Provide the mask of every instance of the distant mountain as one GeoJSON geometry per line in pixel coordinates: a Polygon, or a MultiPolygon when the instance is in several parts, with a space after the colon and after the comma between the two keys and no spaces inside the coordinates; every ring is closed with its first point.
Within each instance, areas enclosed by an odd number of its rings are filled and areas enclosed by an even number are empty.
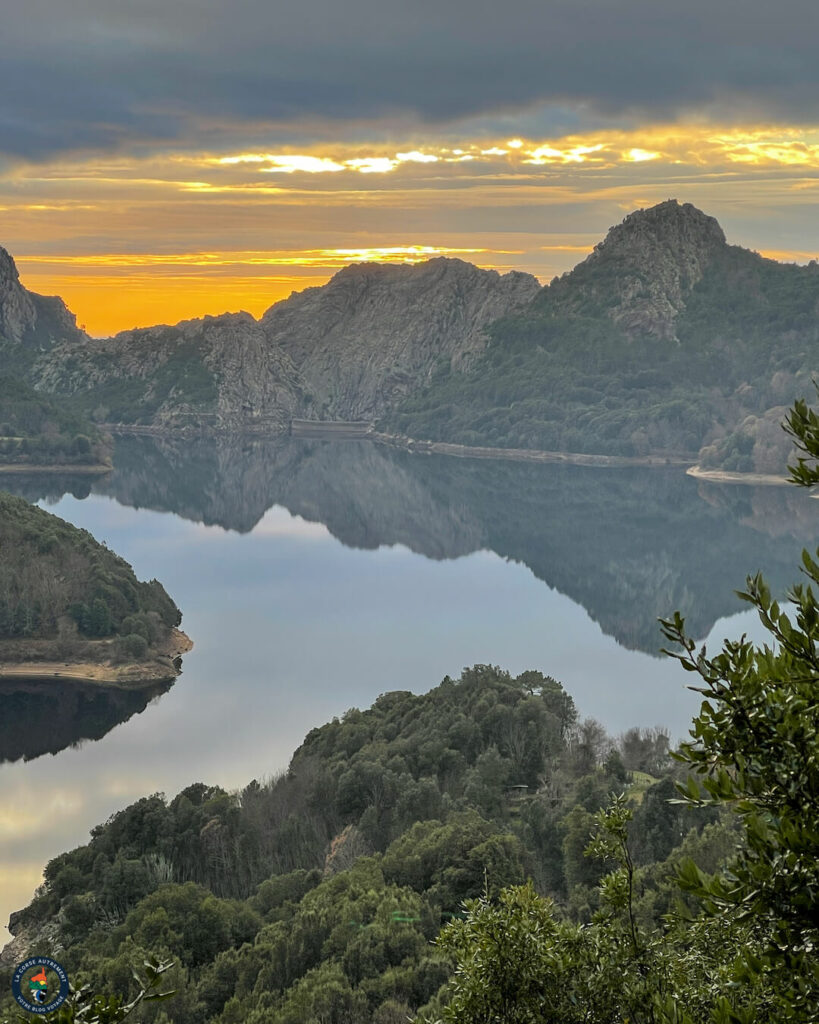
{"type": "Polygon", "coordinates": [[[778,428],[782,410],[798,395],[811,393],[811,379],[819,370],[819,265],[783,265],[727,243],[718,222],[690,205],[671,200],[629,216],[577,267],[542,289],[530,275],[481,270],[460,260],[436,259],[414,266],[360,264],[343,269],[321,288],[310,288],[272,306],[258,322],[245,312],[132,331],[99,341],[82,335],[58,300],[44,300],[22,290],[9,257],[4,253],[4,291],[0,293],[0,324],[6,324],[5,357],[23,358],[29,379],[38,389],[72,398],[98,422],[269,434],[284,431],[293,418],[374,420],[391,433],[472,444],[636,456],[661,453],[703,458],[707,465],[782,472],[789,448],[778,428]]]}
{"type": "Polygon", "coordinates": [[[485,348],[487,326],[501,316],[527,305],[541,289],[533,276],[513,271],[502,276],[456,259],[438,258],[413,266],[366,264],[352,265],[336,274],[327,285],[298,293],[270,308],[260,322],[270,343],[288,353],[309,390],[317,419],[375,420],[428,382],[440,365],[464,368],[485,348]]]}
{"type": "Polygon", "coordinates": [[[783,434],[764,428],[774,410],[790,403],[798,394],[812,394],[811,380],[819,368],[819,265],[783,265],[727,243],[717,222],[690,205],[669,201],[629,216],[577,268],[546,286],[526,309],[491,326],[489,347],[466,373],[442,372],[423,391],[407,398],[386,420],[386,427],[418,437],[500,446],[631,455],[662,452],[694,455],[708,445],[711,464],[731,462],[730,468],[783,471],[789,448],[783,434]]]}
{"type": "Polygon", "coordinates": [[[417,266],[354,265],[339,272],[323,287],[309,289],[271,307],[259,322],[245,312],[126,332],[109,339],[64,345],[39,363],[35,376],[39,388],[78,397],[98,420],[172,427],[190,426],[271,433],[286,429],[294,416],[318,419],[372,419],[427,383],[440,363],[463,365],[486,345],[485,328],[494,320],[527,304],[540,288],[531,275],[481,270],[460,260],[436,259],[417,266]]]}
{"type": "Polygon", "coordinates": [[[99,421],[124,424],[147,424],[164,428],[199,427],[218,429],[255,429],[274,433],[283,431],[304,404],[300,378],[287,354],[268,342],[258,322],[245,312],[182,322],[173,327],[159,326],[123,332],[110,339],[91,339],[85,346],[64,345],[38,364],[36,377],[39,388],[74,397],[99,421]]]}
{"type": "Polygon", "coordinates": [[[53,396],[36,393],[28,383],[35,363],[59,345],[81,346],[88,338],[76,326],[76,319],[59,298],[43,296],[30,292],[21,285],[14,261],[5,249],[0,248],[0,464],[45,466],[100,465],[109,457],[110,447],[98,429],[69,403],[53,396]]]}

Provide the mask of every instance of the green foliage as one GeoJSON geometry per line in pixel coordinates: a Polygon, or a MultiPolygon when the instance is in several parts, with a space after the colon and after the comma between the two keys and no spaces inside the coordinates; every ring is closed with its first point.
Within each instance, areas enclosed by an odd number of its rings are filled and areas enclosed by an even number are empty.
{"type": "MultiPolygon", "coordinates": [[[[785,430],[794,440],[798,449],[803,454],[797,458],[796,465],[789,465],[790,481],[802,486],[812,486],[819,483],[819,414],[807,405],[806,400],[797,400],[786,416],[785,430]]],[[[819,394],[819,385],[816,392],[819,394]]]]}
{"type": "Polygon", "coordinates": [[[70,642],[73,631],[91,639],[136,632],[153,644],[182,620],[179,611],[158,582],[143,583],[137,580],[130,565],[97,541],[86,531],[78,529],[22,499],[0,491],[0,638],[62,638],[70,642]],[[72,631],[70,624],[72,620],[77,629],[72,631]]]}
{"type": "MultiPolygon", "coordinates": [[[[771,641],[759,648],[744,638],[726,642],[721,653],[711,658],[689,638],[679,612],[661,625],[684,669],[701,677],[703,702],[687,741],[674,756],[691,773],[678,782],[679,806],[721,812],[735,829],[713,824],[708,835],[687,838],[675,852],[679,824],[667,810],[669,777],[647,790],[637,813],[643,817],[637,836],[650,832],[650,858],[671,847],[667,862],[639,869],[632,851],[634,809],[622,795],[594,817],[596,828],[585,854],[611,870],[600,878],[591,907],[598,906],[585,928],[561,931],[555,912],[530,889],[507,889],[495,903],[487,898],[467,905],[467,919],[445,928],[439,941],[454,959],[456,970],[448,991],[431,1006],[446,1019],[468,1024],[498,1020],[672,1024],[760,1024],[773,1021],[814,1022],[819,1014],[819,921],[816,910],[819,893],[819,654],[819,611],[813,587],[819,584],[819,564],[805,551],[802,568],[810,583],[794,586],[787,596],[793,610],[783,610],[760,575],[749,577],[741,598],[755,607],[771,641]],[[676,865],[677,912],[660,914],[667,900],[670,865],[676,865]]],[[[789,420],[792,432],[812,460],[819,455],[819,420],[798,403],[789,420]]],[[[569,814],[564,846],[575,849],[589,830],[589,814],[579,805],[569,814]]],[[[801,460],[793,476],[805,485],[817,481],[816,466],[801,460]]],[[[589,891],[589,880],[572,875],[573,897],[589,891]]],[[[641,745],[633,735],[623,747],[631,757],[641,745]]]]}
{"type": "Polygon", "coordinates": [[[101,464],[108,461],[110,456],[110,438],[106,440],[99,431],[83,414],[76,410],[70,400],[42,394],[17,377],[0,374],[0,463],[46,465],[50,464],[73,465],[101,464]]]}
{"type": "MultiPolygon", "coordinates": [[[[393,1024],[436,1004],[450,971],[445,954],[431,944],[444,923],[462,921],[464,900],[489,900],[532,877],[569,914],[592,890],[579,885],[568,902],[566,879],[590,867],[590,885],[610,867],[583,855],[594,816],[622,780],[622,757],[597,723],[579,722],[572,700],[555,680],[533,671],[515,677],[490,666],[475,666],[426,694],[384,693],[368,711],[354,710],[308,735],[285,775],[266,784],[252,783],[236,795],[196,783],[168,802],[159,794],[139,801],[94,830],[89,844],[50,861],[41,891],[19,921],[34,930],[50,920],[58,923],[61,958],[71,975],[95,987],[116,985],[126,1000],[134,997],[129,964],[149,949],[180,964],[171,982],[179,992],[169,1013],[174,1024],[349,1021],[356,1024],[393,1024]],[[577,842],[563,846],[578,815],[586,826],[577,842]],[[510,782],[530,786],[523,796],[507,789],[510,782]]],[[[650,896],[666,882],[663,875],[639,890],[645,901],[635,913],[653,922],[650,896]]],[[[142,1013],[148,1023],[167,1024],[147,1006],[142,1013]]]]}
{"type": "Polygon", "coordinates": [[[567,1024],[582,1020],[581,1009],[573,1005],[576,982],[574,960],[560,953],[577,937],[576,929],[556,921],[550,904],[538,896],[531,885],[503,890],[497,901],[484,897],[468,901],[465,907],[468,918],[448,924],[438,938],[438,947],[458,965],[450,986],[450,998],[443,1010],[442,1020],[454,1024],[483,1021],[510,1024],[531,1024],[535,1021],[551,1024],[567,1024]]]}
{"type": "MultiPolygon", "coordinates": [[[[817,700],[819,615],[812,585],[796,585],[788,596],[795,610],[789,615],[772,596],[760,575],[747,579],[747,590],[739,595],[754,606],[774,644],[758,648],[745,639],[726,643],[722,652],[711,659],[686,634],[681,616],[663,622],[665,636],[683,649],[676,655],[686,670],[700,674],[704,701],[692,731],[693,741],[683,745],[678,756],[698,773],[680,792],[694,805],[730,805],[742,824],[745,841],[728,873],[709,879],[692,863],[687,864],[681,877],[682,887],[698,896],[706,913],[723,915],[742,923],[752,922],[761,942],[758,952],[748,953],[745,967],[749,977],[763,976],[777,989],[782,1019],[804,1019],[806,1009],[819,1007],[819,964],[814,953],[819,947],[819,921],[815,912],[819,895],[819,802],[811,795],[819,793],[819,704],[817,700]]],[[[803,570],[812,584],[819,584],[819,565],[804,551],[803,570]]]]}

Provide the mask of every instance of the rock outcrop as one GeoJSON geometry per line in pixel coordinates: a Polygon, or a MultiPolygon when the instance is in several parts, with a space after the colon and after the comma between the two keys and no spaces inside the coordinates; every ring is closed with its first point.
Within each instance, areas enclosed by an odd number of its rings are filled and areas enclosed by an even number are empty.
{"type": "MultiPolygon", "coordinates": [[[[245,312],[123,332],[110,339],[86,339],[85,345],[64,344],[40,360],[33,375],[38,389],[79,396],[98,422],[147,424],[162,428],[182,427],[274,433],[286,429],[292,418],[333,419],[372,419],[427,383],[438,363],[461,368],[486,345],[486,325],[528,303],[541,287],[533,276],[514,272],[502,276],[458,260],[437,259],[415,266],[353,265],[335,275],[327,285],[309,289],[271,307],[260,322],[245,312]]],[[[30,295],[20,288],[18,321],[31,313],[30,295]]]]}
{"type": "Polygon", "coordinates": [[[45,390],[74,394],[85,392],[94,401],[96,418],[112,422],[138,422],[160,427],[211,427],[222,430],[236,428],[276,432],[285,429],[302,404],[300,379],[289,357],[277,347],[269,344],[258,322],[246,312],[180,322],[174,327],[160,326],[123,332],[109,339],[91,340],[81,351],[65,346],[40,363],[37,384],[45,390]]]}
{"type": "Polygon", "coordinates": [[[652,335],[664,340],[675,339],[675,319],[684,307],[686,297],[700,280],[716,254],[726,247],[726,239],[717,221],[688,203],[680,205],[676,200],[669,200],[649,209],[636,211],[610,230],[605,238],[581,264],[552,283],[543,296],[544,305],[562,313],[579,314],[603,311],[628,335],[652,335]]]}
{"type": "Polygon", "coordinates": [[[501,275],[456,259],[438,258],[416,265],[356,264],[339,271],[324,287],[308,289],[270,307],[261,320],[267,339],[291,357],[312,397],[313,419],[375,419],[430,379],[439,361],[459,369],[486,346],[486,326],[530,302],[541,288],[533,276],[517,272],[501,275]]]}
{"type": "Polygon", "coordinates": [[[0,346],[7,355],[13,354],[24,358],[48,350],[56,344],[63,342],[77,343],[87,337],[76,327],[76,318],[67,308],[60,298],[43,296],[30,292],[20,283],[18,270],[11,255],[0,246],[0,346]]]}

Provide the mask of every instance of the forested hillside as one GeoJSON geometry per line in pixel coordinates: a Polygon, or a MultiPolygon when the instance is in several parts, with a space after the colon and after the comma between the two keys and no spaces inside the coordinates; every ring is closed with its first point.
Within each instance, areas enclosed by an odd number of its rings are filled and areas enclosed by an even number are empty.
{"type": "Polygon", "coordinates": [[[422,696],[401,692],[383,694],[369,711],[354,710],[308,735],[282,778],[233,794],[199,783],[172,799],[148,796],[93,831],[90,844],[50,862],[38,897],[11,924],[18,941],[48,941],[73,976],[125,991],[131,983],[130,967],[149,951],[179,959],[172,981],[180,990],[174,1001],[145,1011],[145,1018],[184,1024],[330,1021],[399,1024],[435,998],[450,973],[450,961],[431,945],[442,924],[462,914],[462,900],[534,877],[538,889],[558,900],[569,920],[589,921],[600,900],[595,887],[607,869],[604,861],[583,856],[598,812],[614,789],[628,791],[635,805],[634,856],[639,866],[640,917],[652,927],[671,903],[670,871],[680,845],[714,867],[734,842],[712,811],[693,811],[669,803],[675,772],[667,756],[668,738],[661,730],[633,730],[614,742],[594,720],[580,720],[570,696],[552,679],[531,671],[514,678],[498,669],[478,665],[422,696]]]}
{"type": "Polygon", "coordinates": [[[181,614],[158,581],[138,582],[130,565],[90,535],[22,499],[0,491],[0,659],[15,661],[52,657],[55,653],[65,659],[91,653],[88,640],[110,640],[103,653],[110,656],[117,652],[138,659],[180,622],[181,614]]]}

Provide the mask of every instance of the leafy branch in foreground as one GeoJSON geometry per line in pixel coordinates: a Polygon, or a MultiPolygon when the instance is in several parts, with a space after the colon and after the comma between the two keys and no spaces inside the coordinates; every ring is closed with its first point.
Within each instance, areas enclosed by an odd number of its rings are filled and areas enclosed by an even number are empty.
{"type": "MultiPolygon", "coordinates": [[[[819,813],[819,613],[812,585],[795,585],[787,596],[795,608],[789,615],[780,606],[759,574],[747,579],[747,590],[738,595],[755,607],[774,644],[757,647],[745,638],[726,642],[720,654],[710,659],[686,634],[680,614],[662,622],[664,636],[682,651],[669,651],[687,671],[699,674],[704,685],[694,688],[706,697],[691,729],[692,741],[682,745],[677,756],[699,775],[682,788],[682,797],[692,804],[726,804],[739,816],[745,840],[729,870],[709,880],[692,864],[687,865],[679,883],[698,898],[706,915],[728,915],[740,925],[752,925],[760,940],[759,952],[748,953],[739,969],[737,981],[764,978],[778,994],[780,1019],[806,1019],[819,1007],[819,813]]],[[[803,570],[813,584],[819,584],[819,564],[804,551],[803,570]]]]}
{"type": "MultiPolygon", "coordinates": [[[[152,956],[144,962],[144,976],[134,969],[132,973],[139,988],[138,994],[127,1004],[122,996],[95,994],[88,985],[71,990],[63,1004],[52,1013],[45,1015],[42,1019],[50,1024],[121,1024],[140,1004],[167,999],[175,995],[175,990],[160,991],[162,976],[174,966],[175,960],[160,961],[152,956]]],[[[18,1024],[31,1024],[31,1014],[17,1014],[18,1024]]]]}
{"type": "MultiPolygon", "coordinates": [[[[796,401],[786,416],[783,426],[785,430],[793,439],[797,449],[803,454],[797,458],[797,465],[788,465],[790,482],[803,486],[812,486],[819,483],[819,414],[807,405],[805,400],[800,399],[796,401]]],[[[814,383],[819,396],[819,386],[814,383]]]]}

